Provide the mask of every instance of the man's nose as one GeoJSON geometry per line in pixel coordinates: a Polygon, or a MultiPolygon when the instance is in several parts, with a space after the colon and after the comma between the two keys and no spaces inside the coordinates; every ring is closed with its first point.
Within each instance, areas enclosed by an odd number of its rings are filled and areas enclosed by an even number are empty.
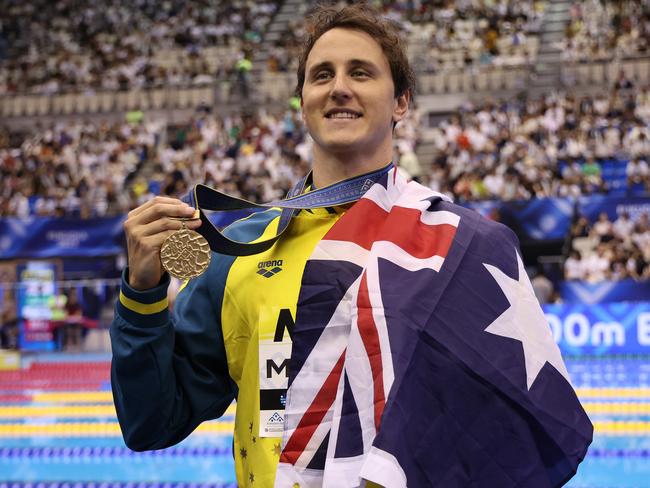
{"type": "Polygon", "coordinates": [[[352,93],[349,85],[349,81],[344,74],[337,74],[333,80],[332,89],[331,87],[330,97],[335,100],[340,99],[346,99],[351,97],[352,93]]]}

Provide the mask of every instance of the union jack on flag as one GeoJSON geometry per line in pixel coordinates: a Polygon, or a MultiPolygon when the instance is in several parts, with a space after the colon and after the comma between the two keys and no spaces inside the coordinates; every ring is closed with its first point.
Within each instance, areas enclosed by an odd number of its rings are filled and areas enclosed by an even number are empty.
{"type": "Polygon", "coordinates": [[[427,486],[559,486],[574,474],[592,438],[592,427],[578,400],[519,257],[516,239],[508,229],[451,203],[447,198],[403,177],[394,168],[369,189],[318,244],[306,265],[299,299],[290,368],[282,451],[276,478],[276,487],[358,487],[367,479],[384,487],[427,486]]]}

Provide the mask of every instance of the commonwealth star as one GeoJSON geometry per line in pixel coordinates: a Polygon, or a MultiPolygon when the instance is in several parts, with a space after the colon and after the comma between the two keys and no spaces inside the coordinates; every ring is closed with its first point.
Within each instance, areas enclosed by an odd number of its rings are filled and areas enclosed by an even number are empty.
{"type": "Polygon", "coordinates": [[[518,265],[519,280],[514,280],[492,265],[483,263],[503,292],[510,305],[504,312],[484,330],[489,333],[518,340],[522,343],[525,360],[527,387],[529,391],[546,361],[551,364],[570,384],[570,379],[557,345],[554,341],[550,328],[536,297],[520,256],[516,253],[518,265]]]}

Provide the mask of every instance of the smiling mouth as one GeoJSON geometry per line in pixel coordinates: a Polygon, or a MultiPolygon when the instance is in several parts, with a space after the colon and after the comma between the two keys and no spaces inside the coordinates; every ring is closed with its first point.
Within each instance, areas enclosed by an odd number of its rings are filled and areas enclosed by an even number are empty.
{"type": "Polygon", "coordinates": [[[354,112],[346,112],[343,111],[339,112],[334,112],[326,114],[325,117],[329,119],[341,119],[346,120],[356,119],[361,117],[361,114],[354,112]]]}

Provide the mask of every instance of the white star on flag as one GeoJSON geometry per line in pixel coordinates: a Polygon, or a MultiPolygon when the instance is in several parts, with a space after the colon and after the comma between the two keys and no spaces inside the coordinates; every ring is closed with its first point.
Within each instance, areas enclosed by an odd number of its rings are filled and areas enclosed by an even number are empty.
{"type": "Polygon", "coordinates": [[[515,280],[506,275],[499,269],[489,264],[483,263],[497,283],[511,305],[484,330],[489,333],[518,340],[522,343],[524,354],[528,391],[546,362],[550,363],[570,383],[570,379],[558,347],[553,338],[549,325],[537,300],[521,259],[516,251],[518,266],[519,279],[515,280]]]}

